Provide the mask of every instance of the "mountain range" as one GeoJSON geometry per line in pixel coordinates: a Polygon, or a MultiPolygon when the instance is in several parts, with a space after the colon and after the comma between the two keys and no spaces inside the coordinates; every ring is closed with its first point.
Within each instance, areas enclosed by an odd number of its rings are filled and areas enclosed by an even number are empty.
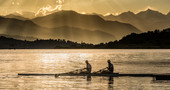
{"type": "MultiPolygon", "coordinates": [[[[115,37],[112,35],[111,34],[100,31],[91,31],[84,29],[77,28],[64,26],[60,27],[52,28],[48,28],[42,27],[36,24],[30,20],[26,20],[24,21],[16,19],[10,18],[8,18],[0,17],[0,34],[3,34],[8,35],[12,37],[13,36],[17,36],[15,35],[22,37],[35,37],[41,39],[50,39],[48,38],[54,39],[58,39],[58,38],[62,39],[71,40],[79,42],[96,43],[105,42],[113,40],[115,40],[115,37]]],[[[26,40],[31,40],[28,38],[26,38],[26,40]]]]}
{"type": "Polygon", "coordinates": [[[144,32],[147,31],[158,29],[162,29],[169,28],[170,26],[170,12],[166,15],[154,10],[148,9],[149,10],[138,12],[140,13],[135,14],[132,12],[131,11],[125,12],[117,16],[111,15],[105,16],[101,16],[102,18],[106,20],[117,21],[125,23],[128,23],[136,27],[144,32]]]}
{"type": "Polygon", "coordinates": [[[46,16],[40,17],[39,17],[32,19],[33,22],[43,27],[50,28],[62,27],[63,26],[74,27],[78,28],[85,29],[92,31],[96,31],[96,30],[108,33],[116,37],[116,39],[120,39],[124,36],[133,32],[135,33],[139,33],[142,32],[135,27],[131,25],[126,23],[122,23],[115,21],[107,21],[101,18],[100,16],[96,15],[88,15],[80,14],[74,11],[60,11],[46,16]]]}
{"type": "Polygon", "coordinates": [[[98,43],[111,41],[122,38],[124,36],[133,32],[136,33],[140,33],[141,31],[131,25],[126,23],[122,23],[115,21],[107,21],[103,19],[97,15],[86,15],[80,14],[74,11],[60,11],[55,13],[45,16],[38,17],[33,19],[26,18],[15,14],[16,15],[11,14],[3,17],[0,17],[0,34],[2,34],[14,36],[16,35],[22,37],[34,37],[42,39],[50,39],[48,38],[56,39],[60,38],[63,39],[75,41],[79,42],[94,43],[98,43]]]}
{"type": "Polygon", "coordinates": [[[0,34],[6,35],[13,38],[20,39],[23,37],[22,41],[23,40],[33,40],[34,38],[45,39],[64,39],[78,42],[95,43],[107,42],[116,40],[120,40],[123,37],[131,33],[139,33],[151,30],[167,28],[170,27],[170,12],[166,15],[163,14],[157,11],[152,10],[148,9],[148,10],[140,12],[136,14],[132,12],[125,12],[117,16],[111,15],[107,16],[103,16],[98,14],[80,14],[74,11],[60,11],[44,16],[35,17],[35,13],[27,12],[22,12],[22,14],[14,13],[5,16],[1,16],[0,19],[0,34]]]}

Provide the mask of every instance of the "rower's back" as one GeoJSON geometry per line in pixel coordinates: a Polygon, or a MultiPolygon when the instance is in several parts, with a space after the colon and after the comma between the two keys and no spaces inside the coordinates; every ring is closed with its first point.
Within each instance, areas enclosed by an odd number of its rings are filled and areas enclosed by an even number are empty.
{"type": "Polygon", "coordinates": [[[86,60],[86,65],[87,73],[91,73],[91,68],[92,70],[91,64],[87,61],[86,60]]]}
{"type": "Polygon", "coordinates": [[[108,69],[110,73],[113,73],[114,69],[114,67],[110,60],[108,60],[108,69]]]}

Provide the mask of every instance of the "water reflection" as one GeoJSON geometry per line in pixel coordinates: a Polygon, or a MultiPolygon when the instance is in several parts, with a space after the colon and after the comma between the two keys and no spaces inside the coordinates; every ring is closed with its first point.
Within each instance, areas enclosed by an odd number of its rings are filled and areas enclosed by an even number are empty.
{"type": "Polygon", "coordinates": [[[87,81],[90,82],[92,80],[90,75],[87,76],[87,81]]]}
{"type": "MultiPolygon", "coordinates": [[[[114,77],[103,77],[105,78],[101,80],[105,82],[97,82],[99,83],[102,84],[100,83],[107,85],[108,85],[108,90],[113,90],[114,88],[114,77]]],[[[88,75],[87,77],[86,75],[87,85],[92,85],[94,83],[95,79],[99,78],[103,78],[102,77],[98,77],[96,78],[95,76],[93,81],[92,76],[88,75]],[[93,82],[93,83],[92,84],[92,82],[93,82]]]]}
{"type": "Polygon", "coordinates": [[[108,80],[108,90],[113,90],[114,86],[113,87],[114,82],[114,78],[113,77],[109,77],[108,80]]]}
{"type": "Polygon", "coordinates": [[[108,82],[109,80],[108,84],[113,84],[114,82],[114,78],[113,77],[109,77],[109,78],[108,82]]]}
{"type": "Polygon", "coordinates": [[[0,50],[0,89],[10,88],[11,89],[22,89],[20,90],[29,89],[50,89],[54,90],[56,89],[67,90],[71,89],[78,90],[107,90],[119,89],[126,90],[126,89],[133,90],[143,89],[148,90],[155,89],[159,90],[166,89],[170,89],[169,83],[149,83],[153,78],[139,78],[123,77],[119,78],[107,77],[93,77],[88,76],[86,77],[62,77],[58,78],[50,77],[24,77],[14,78],[13,74],[24,73],[63,73],[71,71],[77,69],[84,68],[85,64],[84,65],[84,61],[88,59],[93,67],[93,72],[103,68],[107,67],[106,60],[111,59],[115,67],[115,72],[124,73],[168,73],[170,70],[170,50],[121,50],[0,50]]]}
{"type": "MultiPolygon", "coordinates": [[[[86,75],[87,86],[93,86],[94,82],[98,79],[102,81],[97,82],[99,87],[100,85],[100,84],[107,85],[108,86],[108,90],[113,90],[114,88],[114,77],[97,77],[88,75],[87,77],[86,75]],[[95,79],[92,79],[93,78],[95,79]],[[103,81],[104,81],[104,82],[103,83],[103,81]]],[[[103,86],[101,86],[101,87],[102,87],[103,86]]],[[[94,88],[93,87],[93,89],[94,89],[94,88]]],[[[106,89],[106,88],[105,87],[105,89],[106,89]]]]}

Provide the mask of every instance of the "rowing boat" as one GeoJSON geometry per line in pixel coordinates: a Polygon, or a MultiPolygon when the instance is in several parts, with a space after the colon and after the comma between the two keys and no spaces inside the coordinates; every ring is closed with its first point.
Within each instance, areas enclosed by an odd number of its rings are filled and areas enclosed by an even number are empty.
{"type": "Polygon", "coordinates": [[[17,75],[22,76],[57,76],[55,77],[62,76],[98,76],[113,77],[119,77],[124,76],[139,77],[152,77],[155,75],[151,74],[125,74],[113,73],[109,74],[99,73],[83,74],[79,73],[68,73],[54,74],[39,74],[31,73],[33,74],[29,73],[20,73],[17,75]]]}
{"type": "Polygon", "coordinates": [[[57,77],[62,76],[91,76],[106,77],[121,77],[125,76],[134,77],[154,77],[155,80],[170,80],[170,74],[126,74],[112,73],[108,74],[100,73],[92,73],[88,74],[82,73],[68,73],[54,74],[43,74],[29,73],[18,73],[18,76],[53,76],[57,77]]]}
{"type": "Polygon", "coordinates": [[[86,73],[81,74],[75,73],[68,73],[54,74],[43,74],[29,73],[18,73],[19,76],[110,76],[114,77],[119,76],[119,73],[103,74],[99,73],[98,73],[84,74],[86,73]]]}
{"type": "Polygon", "coordinates": [[[119,76],[119,73],[113,73],[109,74],[99,73],[95,73],[85,74],[81,73],[83,74],[75,73],[64,73],[62,74],[57,74],[55,75],[62,76],[104,76],[111,77],[115,77],[119,76]]]}

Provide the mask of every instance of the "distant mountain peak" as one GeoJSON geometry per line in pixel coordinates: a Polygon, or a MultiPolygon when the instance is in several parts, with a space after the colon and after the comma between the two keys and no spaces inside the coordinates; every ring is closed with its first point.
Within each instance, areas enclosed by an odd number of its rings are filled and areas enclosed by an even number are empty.
{"type": "MultiPolygon", "coordinates": [[[[62,10],[54,13],[57,14],[62,14],[60,13],[65,14],[67,15],[68,14],[74,14],[72,15],[77,14],[81,14],[77,12],[72,10],[62,10]]],[[[54,14],[53,12],[52,14],[54,14]]]]}
{"type": "Polygon", "coordinates": [[[56,12],[58,13],[62,13],[60,12],[65,13],[69,13],[67,12],[74,13],[78,13],[76,11],[70,10],[63,10],[56,12]]]}
{"type": "Polygon", "coordinates": [[[145,11],[155,11],[149,8],[145,11]]]}
{"type": "Polygon", "coordinates": [[[18,16],[23,17],[28,19],[29,18],[30,19],[35,18],[35,13],[31,12],[23,12],[17,13],[19,12],[15,12],[11,13],[5,16],[12,16],[12,15],[14,16],[18,16]]]}
{"type": "Polygon", "coordinates": [[[27,20],[29,19],[21,16],[20,16],[12,14],[10,14],[3,17],[8,18],[12,18],[20,20],[27,20]]]}
{"type": "MultiPolygon", "coordinates": [[[[87,16],[92,18],[99,19],[103,21],[104,19],[97,15],[94,15],[82,14],[72,10],[61,10],[63,11],[59,11],[45,16],[40,17],[36,17],[39,18],[46,18],[47,20],[50,18],[57,19],[55,18],[61,17],[65,17],[66,20],[72,20],[73,16],[75,19],[77,16],[87,16]],[[47,19],[47,18],[48,18],[48,19],[47,19]]],[[[82,18],[84,17],[80,17],[82,18]]],[[[35,18],[35,19],[36,19],[36,18],[35,18]]]]}
{"type": "Polygon", "coordinates": [[[150,9],[148,9],[144,12],[151,13],[158,13],[163,14],[158,11],[150,9]]]}
{"type": "Polygon", "coordinates": [[[152,14],[157,15],[165,15],[163,14],[158,11],[150,9],[145,10],[147,11],[142,11],[137,14],[138,15],[154,15],[152,14]]]}
{"type": "Polygon", "coordinates": [[[112,14],[108,15],[104,17],[114,17],[114,15],[112,14]]]}
{"type": "MultiPolygon", "coordinates": [[[[46,15],[46,16],[40,16],[42,17],[46,17],[50,16],[48,17],[53,17],[57,15],[61,15],[59,16],[63,15],[68,15],[72,16],[73,14],[73,16],[81,14],[77,12],[72,10],[62,10],[60,11],[46,15]]],[[[82,15],[83,15],[83,14],[82,13],[82,15]]],[[[64,17],[65,16],[63,16],[63,17],[64,17]]]]}
{"type": "Polygon", "coordinates": [[[134,14],[132,11],[128,11],[125,13],[129,13],[134,14]]]}
{"type": "Polygon", "coordinates": [[[124,12],[117,16],[135,16],[135,14],[133,12],[129,11],[125,12],[124,12]]]}
{"type": "Polygon", "coordinates": [[[121,14],[135,14],[133,12],[129,11],[125,12],[121,14]]]}

